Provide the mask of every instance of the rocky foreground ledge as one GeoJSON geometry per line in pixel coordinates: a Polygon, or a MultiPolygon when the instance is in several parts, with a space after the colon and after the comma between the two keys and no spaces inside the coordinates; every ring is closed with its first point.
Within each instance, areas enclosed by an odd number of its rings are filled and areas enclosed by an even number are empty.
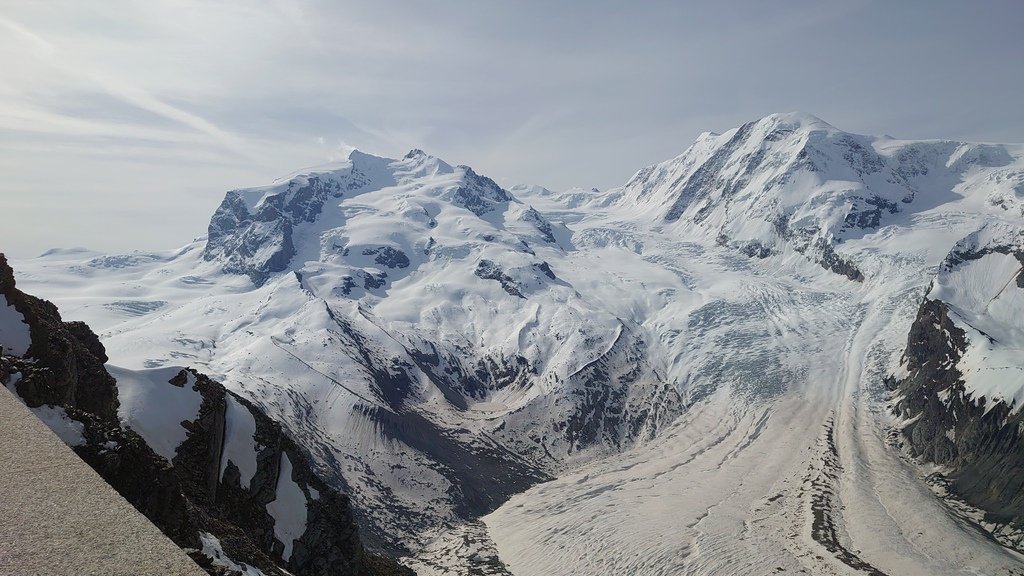
{"type": "Polygon", "coordinates": [[[206,574],[184,552],[114,490],[5,387],[0,386],[0,418],[4,431],[0,449],[0,574],[100,574],[113,575],[160,574],[172,576],[202,576],[206,574]]]}

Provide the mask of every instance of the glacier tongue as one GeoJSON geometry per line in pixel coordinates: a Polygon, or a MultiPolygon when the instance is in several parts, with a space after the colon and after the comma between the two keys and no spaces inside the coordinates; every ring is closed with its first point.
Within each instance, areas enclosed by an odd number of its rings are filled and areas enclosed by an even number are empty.
{"type": "MultiPolygon", "coordinates": [[[[300,172],[267,187],[229,192],[211,220],[209,236],[175,252],[108,257],[59,251],[17,265],[29,290],[57,301],[66,317],[86,320],[99,332],[112,362],[130,371],[193,364],[261,408],[309,450],[326,479],[350,494],[365,537],[375,548],[420,556],[414,563],[424,573],[465,572],[471,564],[519,574],[567,573],[723,574],[779,572],[924,574],[986,572],[1014,565],[1015,558],[944,512],[914,469],[886,444],[882,379],[898,372],[909,326],[940,265],[957,242],[991,223],[1021,230],[1024,151],[1018,146],[900,141],[845,133],[812,116],[780,113],[719,135],[705,133],[683,155],[640,171],[620,189],[556,192],[526,185],[507,190],[465,166],[454,167],[417,149],[398,160],[354,152],[341,164],[300,172]]],[[[230,442],[249,442],[243,424],[230,442]]]]}

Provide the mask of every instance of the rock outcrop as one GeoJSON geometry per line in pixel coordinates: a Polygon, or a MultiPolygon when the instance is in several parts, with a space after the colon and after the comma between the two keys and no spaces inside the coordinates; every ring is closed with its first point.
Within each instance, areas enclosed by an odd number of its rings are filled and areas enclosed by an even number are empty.
{"type": "Polygon", "coordinates": [[[208,231],[208,242],[203,256],[208,260],[223,257],[225,271],[249,276],[253,283],[260,285],[272,274],[285,269],[295,252],[292,236],[293,228],[301,223],[314,221],[319,214],[326,200],[333,197],[340,197],[342,190],[339,182],[311,177],[302,181],[291,181],[284,191],[268,195],[256,204],[251,202],[239,191],[229,192],[211,219],[208,231]]]}
{"type": "Polygon", "coordinates": [[[31,407],[46,404],[59,406],[70,405],[105,419],[116,419],[117,400],[114,382],[103,366],[107,359],[102,344],[87,326],[80,322],[62,322],[56,307],[52,303],[26,295],[16,289],[13,273],[4,256],[0,253],[0,292],[14,308],[30,322],[31,343],[26,356],[34,358],[39,369],[24,375],[17,385],[17,392],[31,407]]]}
{"type": "Polygon", "coordinates": [[[962,241],[947,257],[938,278],[922,303],[909,334],[905,353],[906,377],[889,381],[898,394],[894,410],[906,420],[902,431],[913,455],[948,467],[952,490],[987,513],[992,522],[1024,523],[1024,419],[1013,388],[1013,370],[998,364],[1003,348],[1015,346],[1006,336],[1019,328],[1021,320],[1002,309],[1009,300],[1020,302],[1020,266],[1024,265],[1024,253],[1019,232],[983,230],[962,241]],[[969,287],[969,293],[956,292],[957,282],[969,287]],[[978,354],[978,347],[984,347],[985,354],[978,354]]]}
{"type": "Polygon", "coordinates": [[[0,354],[0,382],[15,391],[30,408],[52,407],[80,426],[81,436],[73,445],[76,452],[126,499],[212,574],[235,573],[203,555],[204,537],[214,536],[234,566],[252,566],[269,575],[331,575],[412,574],[392,560],[368,554],[363,548],[347,496],[329,487],[314,472],[304,451],[255,406],[226,390],[222,385],[193,370],[180,370],[166,385],[188,387],[202,399],[195,419],[181,423],[188,433],[170,462],[148,445],[144,437],[119,421],[118,384],[104,366],[108,358],[97,336],[82,322],[63,322],[55,305],[17,290],[12,270],[0,253],[0,292],[27,322],[32,341],[26,355],[0,354]],[[251,439],[256,463],[252,476],[243,483],[239,465],[225,454],[230,403],[251,417],[256,429],[251,439]],[[305,519],[294,534],[282,529],[274,514],[297,513],[305,519]],[[292,489],[291,509],[283,508],[283,490],[292,489]],[[282,506],[270,506],[280,499],[282,506]]]}

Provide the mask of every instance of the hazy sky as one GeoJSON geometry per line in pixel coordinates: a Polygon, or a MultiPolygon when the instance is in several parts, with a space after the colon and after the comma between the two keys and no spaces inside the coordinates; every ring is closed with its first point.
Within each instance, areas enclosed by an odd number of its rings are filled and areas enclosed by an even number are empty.
{"type": "Polygon", "coordinates": [[[16,257],[30,257],[48,248],[81,246],[110,251],[174,248],[205,232],[208,219],[227,189],[264,184],[293,170],[338,158],[348,146],[393,157],[415,147],[495,178],[500,184],[535,183],[552,188],[617,186],[641,167],[680,154],[702,130],[722,131],[773,112],[798,110],[813,113],[846,131],[902,137],[1024,142],[1024,1],[854,1],[640,2],[460,1],[362,2],[294,0],[259,2],[164,0],[82,2],[0,0],[0,250],[16,257]]]}

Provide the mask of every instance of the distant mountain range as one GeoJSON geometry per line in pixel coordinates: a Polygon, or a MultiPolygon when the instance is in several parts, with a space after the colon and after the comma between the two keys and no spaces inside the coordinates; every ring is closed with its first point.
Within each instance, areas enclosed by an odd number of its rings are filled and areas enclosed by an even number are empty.
{"type": "MultiPolygon", "coordinates": [[[[321,570],[327,501],[347,504],[368,553],[397,557],[420,574],[768,573],[803,570],[813,573],[935,574],[1024,568],[1015,555],[980,536],[979,527],[1009,547],[1023,547],[1017,527],[1024,517],[1020,406],[1024,395],[1024,146],[878,138],[846,133],[808,114],[775,114],[721,134],[703,134],[679,157],[640,170],[620,189],[555,192],[534,185],[504,189],[483,175],[415,150],[399,160],[353,152],[345,162],[303,172],[266,187],[229,191],[210,221],[208,236],[172,252],[113,255],[62,249],[13,264],[20,289],[55,301],[65,317],[85,321],[99,335],[117,391],[103,387],[100,411],[79,406],[83,395],[41,396],[6,378],[31,405],[69,406],[121,421],[177,469],[199,449],[212,467],[189,475],[215,503],[224,489],[242,499],[216,512],[247,532],[246,518],[259,518],[252,544],[267,562],[299,574],[334,573],[321,570]],[[949,502],[937,513],[929,485],[949,502]]],[[[18,338],[17,315],[0,306],[0,344],[19,357],[43,354],[33,331],[30,351],[18,338]]]]}

